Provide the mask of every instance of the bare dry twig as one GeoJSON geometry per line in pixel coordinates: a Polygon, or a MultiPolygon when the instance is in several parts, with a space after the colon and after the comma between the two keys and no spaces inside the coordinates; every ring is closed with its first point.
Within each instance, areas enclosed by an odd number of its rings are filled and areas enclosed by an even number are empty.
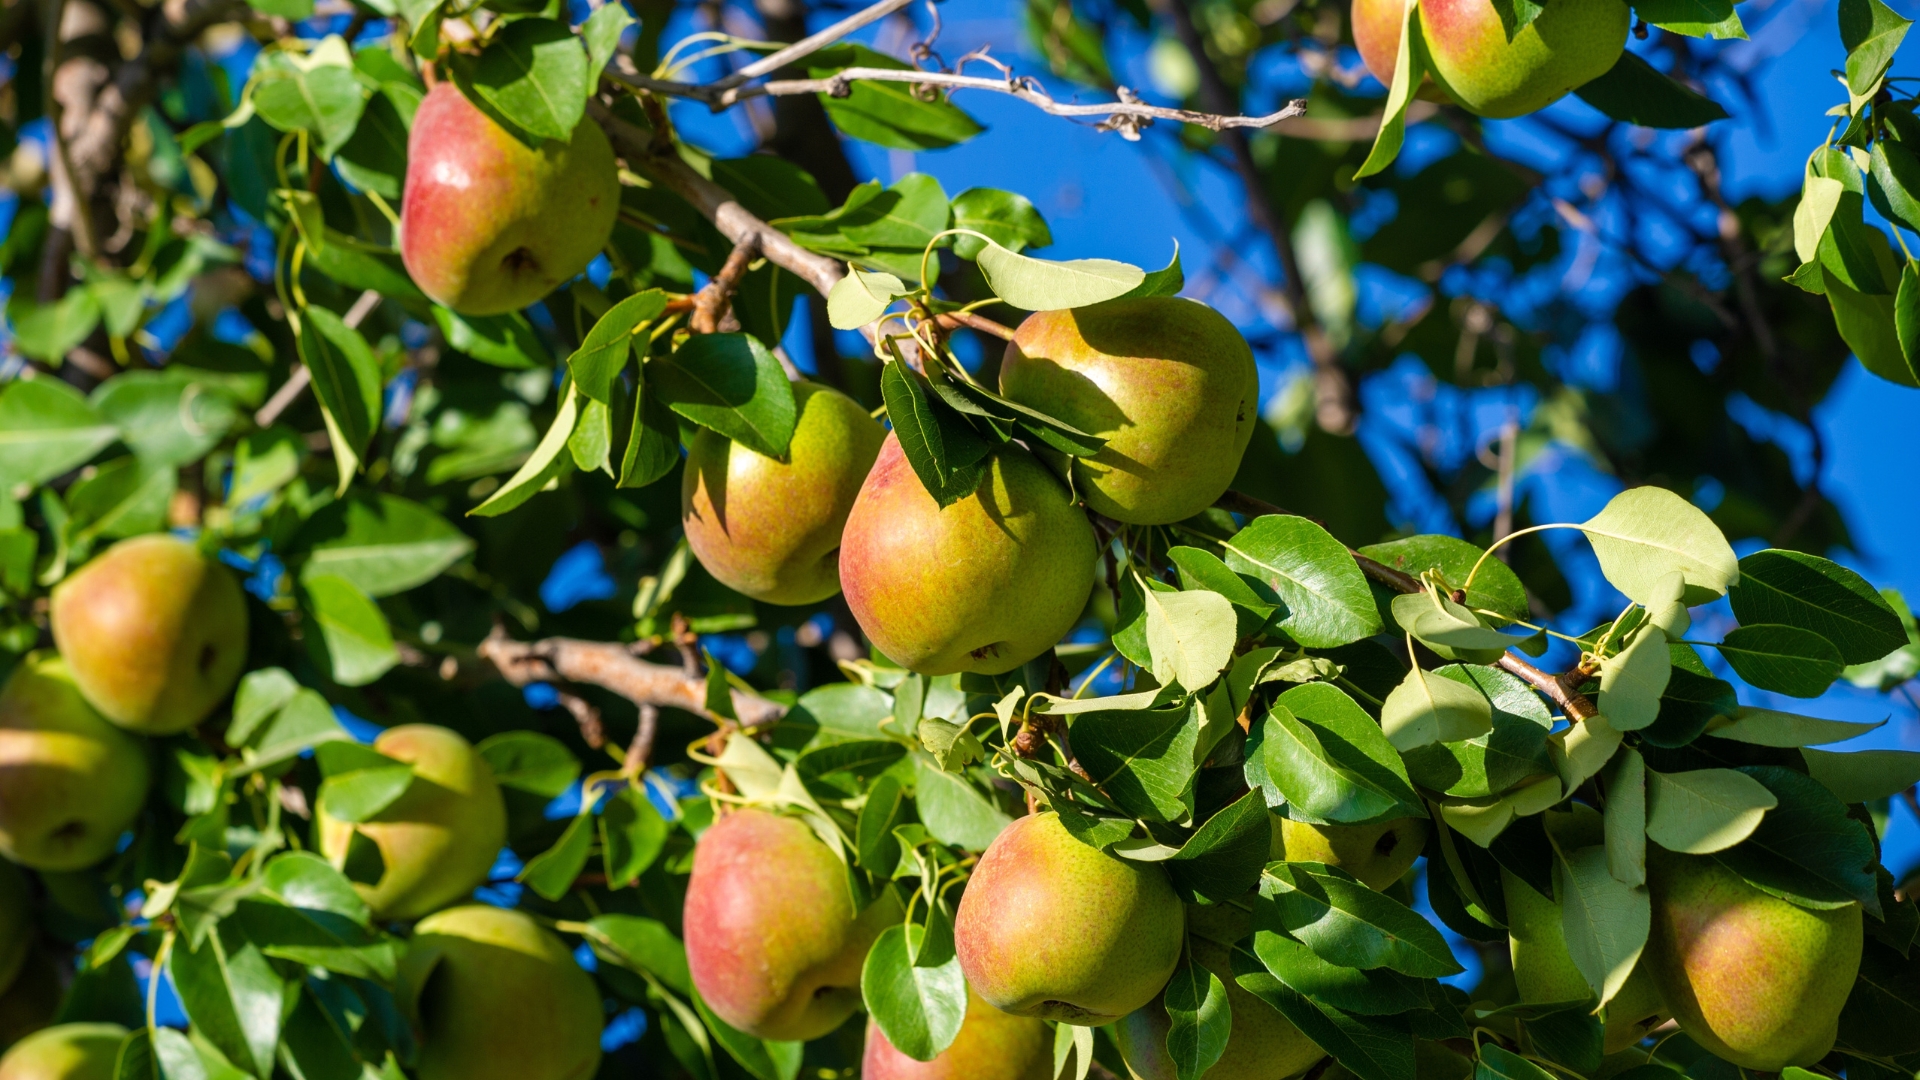
{"type": "MultiPolygon", "coordinates": [[[[493,664],[508,682],[520,687],[535,682],[561,681],[600,686],[640,705],[676,708],[718,721],[705,707],[705,678],[688,674],[684,667],[650,663],[634,657],[624,644],[561,638],[524,642],[513,639],[498,627],[476,650],[479,656],[493,664]]],[[[735,688],[732,692],[733,706],[743,726],[761,726],[777,722],[787,709],[783,704],[735,688]]]]}

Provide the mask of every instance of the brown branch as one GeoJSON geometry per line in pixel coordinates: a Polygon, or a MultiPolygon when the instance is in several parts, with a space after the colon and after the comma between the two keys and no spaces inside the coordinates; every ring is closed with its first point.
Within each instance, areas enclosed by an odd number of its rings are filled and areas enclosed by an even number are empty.
{"type": "Polygon", "coordinates": [[[968,312],[948,312],[935,316],[932,322],[943,331],[964,327],[1008,341],[1014,337],[1015,329],[976,313],[968,312]]]}
{"type": "Polygon", "coordinates": [[[592,749],[601,749],[606,743],[604,727],[599,710],[584,699],[571,693],[561,692],[557,695],[559,702],[574,718],[584,742],[592,749]]]}
{"type": "Polygon", "coordinates": [[[629,743],[623,761],[621,772],[629,777],[638,777],[646,771],[657,735],[659,712],[658,707],[650,703],[640,703],[639,708],[639,721],[635,736],[629,743]]]}
{"type": "MultiPolygon", "coordinates": [[[[476,650],[479,656],[493,664],[507,681],[522,688],[532,682],[562,681],[598,686],[623,696],[637,705],[676,708],[718,721],[706,708],[706,679],[689,676],[683,667],[649,663],[633,656],[624,644],[559,638],[524,643],[511,638],[498,627],[476,650]]],[[[732,692],[734,710],[744,726],[761,726],[778,722],[787,706],[735,688],[732,692]]]]}
{"type": "Polygon", "coordinates": [[[750,265],[759,254],[760,242],[758,234],[751,234],[736,243],[720,271],[695,296],[689,324],[693,333],[708,334],[719,332],[724,314],[728,312],[731,301],[750,265]]]}

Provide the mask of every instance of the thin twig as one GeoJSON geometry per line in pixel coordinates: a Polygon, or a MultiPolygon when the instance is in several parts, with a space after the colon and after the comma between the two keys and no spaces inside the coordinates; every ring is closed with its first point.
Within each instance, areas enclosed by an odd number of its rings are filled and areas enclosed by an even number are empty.
{"type": "Polygon", "coordinates": [[[658,729],[659,709],[655,704],[643,702],[639,704],[639,721],[635,736],[627,747],[621,770],[624,775],[636,777],[644,774],[650,760],[658,729]]]}
{"type": "Polygon", "coordinates": [[[876,3],[836,23],[743,67],[711,85],[717,90],[728,89],[777,70],[834,43],[855,31],[910,5],[915,0],[881,0],[876,3]]]}
{"type": "Polygon", "coordinates": [[[750,265],[759,254],[760,240],[757,233],[748,235],[736,243],[721,269],[695,297],[689,324],[693,333],[708,334],[719,332],[723,317],[728,311],[731,301],[750,265]]]}
{"type": "Polygon", "coordinates": [[[559,692],[558,702],[574,717],[583,740],[589,747],[597,750],[603,747],[606,741],[604,729],[599,710],[584,699],[571,693],[559,692]]]}
{"type": "Polygon", "coordinates": [[[964,327],[1008,341],[1012,340],[1015,329],[973,312],[948,312],[935,316],[932,322],[944,331],[964,327]]]}
{"type": "MultiPolygon", "coordinates": [[[[718,721],[706,708],[706,680],[700,676],[689,676],[683,667],[655,664],[637,659],[620,643],[558,638],[527,642],[512,639],[499,627],[476,649],[477,655],[493,664],[507,681],[518,687],[537,682],[562,681],[602,687],[640,705],[675,708],[718,721]]],[[[732,690],[733,708],[744,726],[764,726],[777,722],[787,709],[782,704],[736,688],[732,690]]]]}

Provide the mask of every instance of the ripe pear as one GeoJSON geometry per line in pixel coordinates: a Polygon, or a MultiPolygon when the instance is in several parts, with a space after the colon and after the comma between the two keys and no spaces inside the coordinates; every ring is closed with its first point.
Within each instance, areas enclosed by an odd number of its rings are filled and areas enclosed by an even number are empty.
{"type": "Polygon", "coordinates": [[[396,801],[365,822],[349,823],[330,816],[323,801],[315,813],[321,852],[337,869],[347,869],[356,834],[377,847],[384,868],[376,883],[356,882],[356,888],[380,919],[416,919],[465,896],[484,881],[506,840],[506,805],[488,764],[465,738],[446,728],[430,725],[403,725],[385,730],[373,743],[375,750],[414,767],[413,781],[396,801]]]}
{"type": "Polygon", "coordinates": [[[1500,17],[1490,0],[1421,0],[1420,13],[1423,36],[1434,79],[1458,104],[1483,117],[1508,118],[1535,112],[1582,85],[1608,72],[1623,53],[1629,24],[1628,4],[1621,0],[1567,0],[1548,5],[1537,18],[1509,41],[1500,17]]]}
{"type": "MultiPolygon", "coordinates": [[[[1327,1055],[1273,1007],[1242,987],[1234,979],[1227,945],[1191,934],[1189,946],[1193,959],[1220,978],[1226,989],[1231,1021],[1230,1037],[1220,1059],[1201,1076],[1217,1080],[1281,1080],[1300,1075],[1327,1055]]],[[[1162,1001],[1158,998],[1123,1018],[1110,1030],[1134,1080],[1177,1080],[1177,1072],[1165,1045],[1170,1023],[1162,1001]]]]}
{"type": "Polygon", "coordinates": [[[889,434],[847,520],[838,567],[849,607],[876,650],[915,672],[936,675],[967,671],[989,674],[1004,673],[1047,651],[1077,623],[1093,587],[1096,547],[1092,526],[1072,503],[1066,487],[1029,453],[1011,444],[996,450],[976,492],[942,509],[907,463],[896,436],[889,434]]]}
{"type": "Polygon", "coordinates": [[[594,1075],[600,1060],[604,1013],[600,991],[563,942],[523,912],[476,904],[447,909],[420,921],[400,969],[397,996],[414,1024],[420,1042],[416,1080],[586,1080],[594,1075]]]}
{"type": "Polygon", "coordinates": [[[793,385],[799,415],[786,461],[768,458],[709,429],[702,429],[689,447],[682,483],[682,523],[692,551],[714,578],[749,597],[773,604],[806,606],[839,593],[839,550],[846,519],[886,436],[886,428],[844,393],[804,380],[793,385]]]}
{"type": "Polygon", "coordinates": [[[1004,829],[983,854],[969,880],[955,919],[956,950],[967,982],[986,1002],[1007,1012],[1085,1026],[1105,1025],[1146,1005],[1159,994],[1179,963],[1185,932],[1185,911],[1160,867],[1117,858],[1074,839],[1052,811],[1020,818],[1004,829]]]}
{"type": "Polygon", "coordinates": [[[499,314],[525,308],[582,271],[609,240],[620,200],[617,168],[607,136],[593,120],[583,118],[567,142],[548,139],[532,149],[473,105],[451,81],[434,85],[419,106],[410,131],[399,243],[405,267],[423,292],[446,306],[468,315],[499,314]]]}
{"type": "Polygon", "coordinates": [[[1003,395],[1108,441],[1094,457],[1073,459],[1074,487],[1092,510],[1121,522],[1166,525],[1205,511],[1229,486],[1259,420],[1258,375],[1249,344],[1225,317],[1200,303],[1170,296],[1115,300],[1077,309],[1037,312],[1021,323],[1007,348],[998,379],[1003,395]]]}
{"type": "Polygon", "coordinates": [[[76,870],[91,866],[112,853],[122,835],[139,816],[149,787],[150,769],[145,741],[109,723],[83,697],[62,658],[52,653],[40,653],[22,659],[0,693],[0,854],[19,864],[41,870],[76,870]]]}
{"type": "Polygon", "coordinates": [[[862,1080],[1053,1080],[1052,1035],[1041,1020],[1010,1015],[990,1006],[969,988],[964,1023],[953,1043],[930,1062],[918,1062],[895,1048],[876,1024],[869,1020],[861,1073],[862,1080]]]}
{"type": "Polygon", "coordinates": [[[844,863],[800,820],[757,809],[742,809],[719,819],[697,841],[683,914],[688,966],[695,986],[711,1010],[733,1027],[765,1040],[812,1040],[835,1030],[862,1005],[860,977],[866,955],[877,935],[901,914],[891,892],[856,912],[844,863]]]}
{"type": "Polygon", "coordinates": [[[82,693],[104,717],[129,730],[158,735],[182,732],[200,722],[231,690],[245,666],[248,638],[248,611],[241,589],[231,572],[190,543],[167,534],[151,534],[120,541],[62,581],[52,590],[50,616],[53,638],[82,693]]]}
{"type": "MultiPolygon", "coordinates": [[[[1531,1004],[1592,1001],[1594,994],[1567,951],[1561,906],[1503,868],[1501,875],[1506,905],[1513,973],[1522,1003],[1531,1004]]],[[[1604,1053],[1616,1053],[1635,1044],[1669,1018],[1644,956],[1605,1010],[1604,1053]]]]}
{"type": "MultiPolygon", "coordinates": [[[[1350,11],[1350,24],[1355,45],[1368,71],[1384,86],[1391,87],[1397,62],[1399,45],[1407,0],[1352,0],[1350,11]]],[[[1417,95],[1421,98],[1444,103],[1450,99],[1429,78],[1424,79],[1417,95]]]]}
{"type": "Polygon", "coordinates": [[[45,1028],[20,1040],[0,1058],[0,1080],[114,1080],[116,1061],[127,1030],[116,1023],[71,1023],[45,1028]]]}
{"type": "Polygon", "coordinates": [[[1320,862],[1343,869],[1374,890],[1384,890],[1405,874],[1422,850],[1429,829],[1426,819],[1404,818],[1371,825],[1349,826],[1315,825],[1274,816],[1271,857],[1294,862],[1320,862]]]}
{"type": "Polygon", "coordinates": [[[1776,1072],[1789,1065],[1810,1066],[1825,1056],[1835,1043],[1839,1014],[1855,982],[1863,946],[1862,911],[1857,903],[1833,910],[1808,910],[1761,892],[1715,859],[1675,854],[1649,846],[1648,878],[1652,896],[1652,927],[1642,966],[1649,966],[1660,993],[1684,1032],[1708,1051],[1739,1066],[1759,1072],[1776,1072]]]}

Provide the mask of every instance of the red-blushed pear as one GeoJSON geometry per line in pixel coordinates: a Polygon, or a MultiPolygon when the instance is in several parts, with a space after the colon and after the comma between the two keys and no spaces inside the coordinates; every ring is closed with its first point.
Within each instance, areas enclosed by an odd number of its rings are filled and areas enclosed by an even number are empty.
{"type": "Polygon", "coordinates": [[[966,671],[988,674],[1004,673],[1052,648],[1078,621],[1093,588],[1096,548],[1092,526],[1072,502],[1066,487],[1033,456],[1012,444],[995,451],[976,492],[942,509],[908,463],[895,435],[889,434],[848,518],[839,559],[840,579],[849,607],[876,650],[902,666],[930,676],[966,671]]]}
{"type": "Polygon", "coordinates": [[[692,552],[716,579],[749,597],[777,605],[813,604],[840,592],[839,549],[846,519],[886,436],[886,429],[855,401],[834,389],[803,380],[793,386],[799,416],[786,460],[770,459],[709,429],[702,429],[689,447],[682,483],[682,524],[692,552]]]}
{"type": "Polygon", "coordinates": [[[323,800],[315,813],[322,855],[351,877],[376,877],[359,871],[367,844],[378,852],[380,870],[375,881],[356,880],[356,888],[380,919],[415,919],[462,898],[483,882],[506,841],[506,807],[489,765],[466,739],[449,729],[431,725],[400,725],[382,732],[373,745],[379,752],[414,767],[414,778],[400,798],[365,822],[349,823],[330,816],[323,800]]]}
{"type": "Polygon", "coordinates": [[[24,657],[0,691],[0,855],[25,866],[43,870],[75,870],[94,865],[114,851],[119,838],[138,818],[147,793],[151,770],[145,741],[109,723],[85,700],[61,658],[49,652],[24,657]]]}
{"type": "Polygon", "coordinates": [[[1420,854],[1427,836],[1427,821],[1419,818],[1404,818],[1376,824],[1353,826],[1314,825],[1274,816],[1270,857],[1289,861],[1325,863],[1343,869],[1374,890],[1384,890],[1402,877],[1420,854]]]}
{"type": "MultiPolygon", "coordinates": [[[[1623,53],[1630,19],[1626,0],[1557,0],[1509,41],[1502,20],[1491,0],[1422,0],[1419,7],[1423,36],[1434,80],[1454,101],[1478,115],[1495,118],[1515,117],[1540,110],[1574,89],[1607,73],[1623,53]]],[[[1391,8],[1390,0],[1373,0],[1391,8]]]]}
{"type": "Polygon", "coordinates": [[[0,1058],[0,1080],[114,1080],[119,1049],[128,1031],[119,1025],[110,1023],[71,1023],[45,1028],[20,1040],[0,1058]]]}
{"type": "MultiPolygon", "coordinates": [[[[1192,958],[1220,978],[1227,992],[1231,1023],[1228,1042],[1219,1060],[1200,1076],[1209,1080],[1281,1080],[1300,1075],[1327,1055],[1273,1007],[1239,985],[1234,979],[1228,946],[1195,934],[1188,937],[1192,958]]],[[[1174,1064],[1165,1046],[1171,1022],[1159,997],[1119,1021],[1110,1030],[1134,1080],[1179,1080],[1174,1064]]]]}
{"type": "Polygon", "coordinates": [[[801,820],[750,807],[728,814],[704,832],[697,843],[683,911],[688,966],[694,985],[710,1009],[731,1026],[765,1040],[812,1040],[835,1030],[862,1005],[861,969],[875,937],[901,914],[891,891],[862,911],[855,911],[845,864],[801,820]]]}
{"type": "MultiPolygon", "coordinates": [[[[1501,872],[1509,928],[1510,952],[1514,977],[1522,1004],[1547,1004],[1593,1000],[1592,990],[1573,961],[1565,943],[1562,907],[1503,868],[1501,872]]],[[[1644,955],[1618,993],[1605,1007],[1604,1052],[1612,1054],[1633,1046],[1668,1017],[1644,955]]]]}
{"type": "Polygon", "coordinates": [[[955,921],[956,950],[968,985],[986,1002],[1006,1012],[1086,1026],[1102,1026],[1137,1010],[1159,995],[1178,964],[1185,936],[1185,911],[1160,867],[1117,858],[1074,839],[1052,811],[1020,818],[1005,828],[983,854],[967,884],[955,921]]]}
{"type": "Polygon", "coordinates": [[[930,1062],[920,1062],[895,1049],[875,1022],[868,1021],[860,1080],[1053,1080],[1052,1035],[1041,1020],[1010,1015],[992,1007],[969,989],[964,1023],[953,1043],[930,1062]]]}
{"type": "Polygon", "coordinates": [[[619,183],[615,159],[603,130],[590,119],[582,119],[567,142],[545,139],[537,149],[527,146],[471,103],[452,82],[442,81],[429,91],[417,110],[410,133],[399,243],[405,267],[424,293],[455,311],[472,315],[501,314],[530,305],[583,270],[608,242],[618,209],[619,183]]]}
{"type": "Polygon", "coordinates": [[[999,377],[1002,395],[1108,440],[1096,456],[1074,459],[1075,488],[1090,509],[1117,520],[1135,524],[1168,524],[1206,510],[1229,486],[1259,420],[1258,375],[1250,347],[1226,317],[1199,303],[1171,296],[1114,300],[1082,308],[1033,313],[1020,325],[1006,350],[999,377]]]}
{"type": "Polygon", "coordinates": [[[1367,70],[1383,85],[1391,87],[1398,56],[1399,45],[1405,16],[1406,0],[1352,0],[1350,11],[1350,26],[1355,46],[1367,70]]]}
{"type": "Polygon", "coordinates": [[[604,1011],[599,990],[562,941],[523,912],[484,905],[468,905],[445,910],[420,921],[400,967],[397,997],[419,1037],[417,1080],[589,1080],[600,1063],[604,1011]]]}
{"type": "Polygon", "coordinates": [[[196,725],[230,692],[245,666],[248,638],[248,612],[240,586],[229,570],[188,542],[166,534],[150,534],[119,542],[56,585],[51,594],[50,621],[54,640],[81,691],[100,713],[121,727],[147,734],[173,734],[196,725]]]}
{"type": "Polygon", "coordinates": [[[1791,1065],[1810,1067],[1833,1049],[1840,1014],[1856,981],[1863,945],[1862,911],[1858,903],[1831,910],[1808,910],[1762,892],[1713,858],[1674,854],[1649,845],[1648,876],[1652,899],[1652,926],[1642,966],[1649,968],[1664,1002],[1683,1031],[1708,1051],[1748,1070],[1772,1073],[1791,1065]]]}

